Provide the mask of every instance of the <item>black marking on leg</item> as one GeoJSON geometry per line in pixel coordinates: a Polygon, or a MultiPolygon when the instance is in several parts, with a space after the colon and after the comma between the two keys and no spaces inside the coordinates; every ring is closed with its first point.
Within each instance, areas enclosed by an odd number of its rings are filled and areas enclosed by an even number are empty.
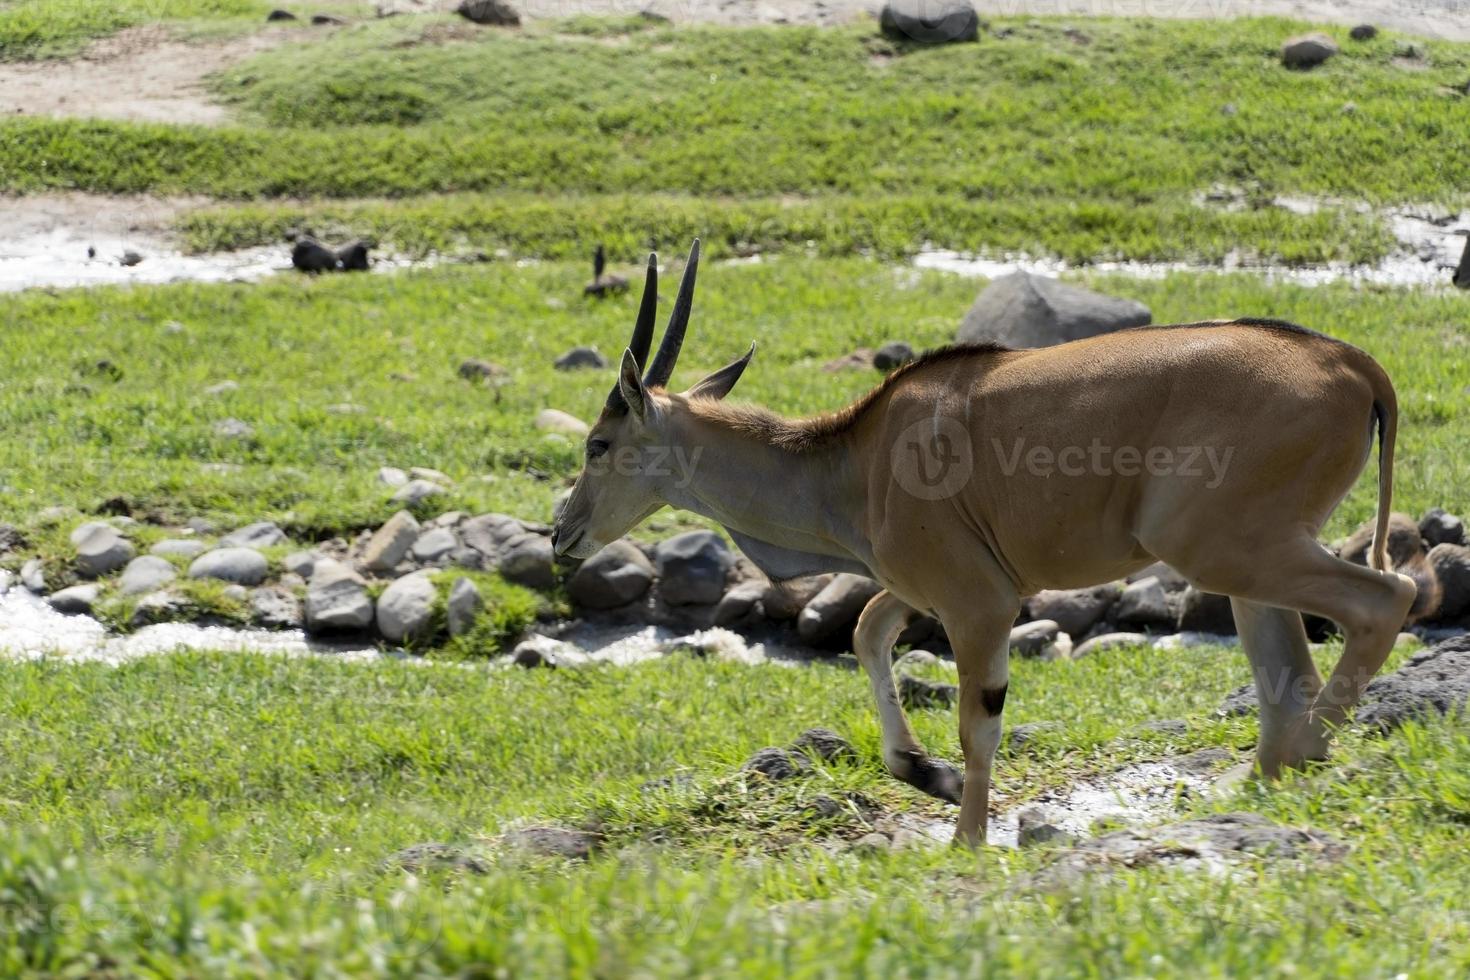
{"type": "Polygon", "coordinates": [[[998,716],[1002,713],[1008,690],[1008,683],[999,687],[982,690],[981,695],[982,704],[989,715],[993,717],[998,716]]]}
{"type": "Polygon", "coordinates": [[[901,754],[892,769],[897,778],[932,796],[959,805],[963,786],[963,773],[945,762],[932,759],[920,751],[912,750],[901,754]]]}

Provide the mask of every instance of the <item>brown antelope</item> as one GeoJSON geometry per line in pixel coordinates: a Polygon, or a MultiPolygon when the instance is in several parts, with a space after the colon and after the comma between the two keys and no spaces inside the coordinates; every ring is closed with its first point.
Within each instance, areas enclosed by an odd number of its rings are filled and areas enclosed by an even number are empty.
{"type": "Polygon", "coordinates": [[[885,588],[861,614],[853,642],[878,702],[886,766],[897,778],[960,805],[956,839],[972,845],[984,840],[992,766],[1008,684],[1008,636],[1024,597],[1042,589],[1079,587],[1115,580],[1161,559],[1200,589],[1229,596],[1263,709],[1255,768],[1266,777],[1326,756],[1329,736],[1382,665],[1416,596],[1414,581],[1389,569],[1384,548],[1397,413],[1391,380],[1372,358],[1352,346],[1287,323],[1252,320],[1138,328],[1033,351],[961,345],[936,350],[894,371],[872,392],[838,412],[800,420],[722,402],[749,363],[755,349],[679,394],[666,390],[688,326],[698,257],[695,241],[660,349],[644,371],[653,333],[657,271],[651,257],[640,313],[614,389],[586,442],[586,464],[553,532],[557,555],[586,559],[665,505],[696,512],[723,525],[740,548],[775,581],[834,570],[868,574],[885,588]],[[959,674],[959,729],[964,775],[926,755],[905,720],[891,671],[891,649],[902,628],[920,611],[938,617],[952,641],[959,674]],[[1366,464],[1376,426],[1379,445],[1378,510],[1370,569],[1338,559],[1315,536],[1366,464]],[[1343,655],[1325,684],[1310,658],[1301,611],[1332,619],[1346,635],[1343,655]],[[703,462],[679,478],[659,464],[672,451],[703,462]]]}

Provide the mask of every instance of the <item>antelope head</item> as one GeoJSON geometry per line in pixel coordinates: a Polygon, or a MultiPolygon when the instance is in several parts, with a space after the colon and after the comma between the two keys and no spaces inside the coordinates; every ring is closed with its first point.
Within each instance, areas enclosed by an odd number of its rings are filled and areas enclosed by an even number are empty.
{"type": "Polygon", "coordinates": [[[602,412],[586,439],[584,468],[555,523],[552,540],[556,556],[585,560],[667,504],[667,490],[681,476],[671,460],[692,466],[694,454],[676,442],[677,414],[687,411],[687,399],[723,398],[735,385],[754,353],[754,346],[746,355],[708,376],[680,396],[670,396],[664,391],[676,364],[688,326],[699,257],[699,241],[694,240],[670,318],[656,355],[648,362],[657,308],[657,256],[649,256],[644,293],[630,343],[622,356],[618,377],[602,412]]]}

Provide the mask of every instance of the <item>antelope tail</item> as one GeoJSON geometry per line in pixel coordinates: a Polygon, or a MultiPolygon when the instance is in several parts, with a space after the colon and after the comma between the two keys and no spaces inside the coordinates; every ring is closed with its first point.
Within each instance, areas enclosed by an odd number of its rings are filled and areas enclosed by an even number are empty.
{"type": "Polygon", "coordinates": [[[1373,414],[1378,433],[1379,453],[1379,475],[1378,504],[1375,529],[1369,559],[1370,568],[1380,571],[1391,571],[1387,550],[1388,527],[1392,500],[1393,468],[1393,458],[1397,424],[1397,410],[1396,401],[1391,390],[1385,395],[1381,395],[1373,401],[1373,414]]]}

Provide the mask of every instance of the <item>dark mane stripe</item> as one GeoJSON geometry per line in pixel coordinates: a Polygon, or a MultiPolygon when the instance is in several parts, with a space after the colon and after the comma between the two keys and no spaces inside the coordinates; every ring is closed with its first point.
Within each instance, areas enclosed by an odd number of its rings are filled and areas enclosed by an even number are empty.
{"type": "Polygon", "coordinates": [[[916,371],[937,364],[1011,351],[1006,346],[990,343],[963,343],[943,346],[929,350],[891,372],[874,388],[849,405],[837,411],[799,419],[789,419],[761,407],[736,405],[708,399],[691,399],[687,404],[697,416],[721,423],[773,446],[795,453],[810,453],[833,438],[851,430],[870,408],[896,383],[916,371]]]}

